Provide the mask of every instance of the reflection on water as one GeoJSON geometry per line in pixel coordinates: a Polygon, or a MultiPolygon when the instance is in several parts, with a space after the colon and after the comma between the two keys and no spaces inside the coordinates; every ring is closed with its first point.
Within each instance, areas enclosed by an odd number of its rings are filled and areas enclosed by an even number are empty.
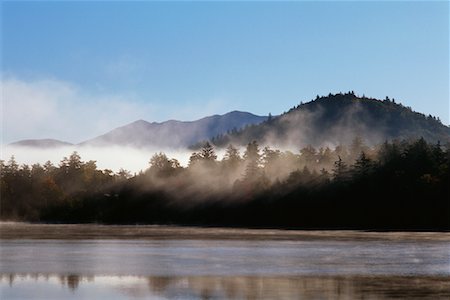
{"type": "Polygon", "coordinates": [[[450,242],[419,242],[339,241],[251,241],[191,240],[150,240],[146,241],[132,240],[2,240],[0,246],[0,274],[74,274],[97,275],[176,276],[191,276],[214,275],[220,276],[283,275],[331,276],[336,275],[443,275],[450,276],[450,242]]]}
{"type": "Polygon", "coordinates": [[[41,295],[46,299],[59,299],[82,298],[87,294],[90,298],[117,299],[165,299],[169,298],[202,299],[218,298],[237,299],[355,299],[423,298],[434,299],[450,299],[450,278],[437,276],[418,277],[396,276],[279,276],[272,277],[256,276],[190,276],[182,277],[160,276],[80,276],[71,274],[66,276],[46,275],[20,275],[8,274],[0,276],[0,288],[2,299],[37,299],[41,295]]]}
{"type": "Polygon", "coordinates": [[[370,233],[351,231],[330,232],[233,229],[159,227],[145,226],[52,225],[0,224],[0,299],[194,299],[224,298],[231,299],[348,299],[361,298],[368,299],[407,298],[450,299],[450,233],[370,233]]]}

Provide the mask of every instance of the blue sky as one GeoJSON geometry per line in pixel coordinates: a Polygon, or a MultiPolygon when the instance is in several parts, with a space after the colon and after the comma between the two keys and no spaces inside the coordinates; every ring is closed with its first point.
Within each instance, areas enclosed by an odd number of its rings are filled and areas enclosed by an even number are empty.
{"type": "Polygon", "coordinates": [[[3,142],[27,138],[55,138],[75,142],[87,139],[134,120],[163,121],[170,118],[193,120],[209,114],[222,113],[237,109],[260,114],[279,114],[302,101],[311,100],[317,95],[353,90],[359,94],[378,98],[393,97],[417,111],[438,116],[445,124],[449,124],[449,2],[155,2],[23,2],[3,1],[1,5],[1,42],[3,105],[3,142]]]}

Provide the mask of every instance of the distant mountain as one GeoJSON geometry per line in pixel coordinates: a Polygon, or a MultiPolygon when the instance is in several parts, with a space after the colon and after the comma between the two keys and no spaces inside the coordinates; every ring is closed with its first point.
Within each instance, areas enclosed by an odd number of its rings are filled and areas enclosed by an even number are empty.
{"type": "Polygon", "coordinates": [[[139,120],[127,125],[115,129],[105,134],[79,144],[79,145],[98,146],[110,146],[115,145],[139,147],[166,148],[185,148],[200,141],[210,139],[215,136],[240,129],[248,125],[260,123],[268,119],[267,117],[254,115],[250,113],[237,111],[233,111],[223,115],[215,115],[207,117],[194,121],[180,121],[172,120],[160,123],[153,122],[151,123],[143,120],[139,120]]]}
{"type": "Polygon", "coordinates": [[[413,111],[410,107],[406,107],[389,99],[380,100],[357,96],[352,92],[345,94],[341,93],[324,97],[318,97],[313,101],[298,105],[282,115],[270,119],[260,124],[250,126],[237,132],[218,137],[212,140],[216,146],[222,147],[232,143],[236,145],[244,145],[251,141],[256,140],[262,145],[297,147],[302,147],[309,144],[315,146],[349,144],[357,135],[370,145],[393,139],[404,139],[424,137],[428,141],[433,143],[439,141],[444,144],[450,141],[450,128],[442,124],[439,119],[413,111]]]}
{"type": "Polygon", "coordinates": [[[14,146],[26,147],[41,148],[55,148],[59,147],[70,146],[74,144],[58,140],[52,139],[26,139],[28,140],[23,140],[9,144],[9,145],[14,146]]]}
{"type": "MultiPolygon", "coordinates": [[[[250,113],[235,111],[222,115],[214,115],[194,121],[180,121],[172,120],[160,123],[139,120],[77,145],[84,146],[127,146],[156,149],[198,147],[206,140],[210,140],[215,146],[224,147],[231,143],[237,145],[245,145],[251,141],[256,140],[262,145],[270,145],[276,147],[291,147],[298,148],[306,145],[321,146],[332,146],[340,144],[349,144],[356,137],[362,138],[366,144],[373,145],[387,140],[416,138],[423,137],[428,141],[433,143],[439,141],[443,144],[450,142],[450,128],[442,124],[439,119],[413,111],[410,107],[406,107],[389,99],[381,100],[357,96],[353,92],[345,94],[341,93],[324,97],[318,97],[314,100],[297,106],[282,115],[274,117],[257,116],[250,113]]],[[[14,143],[10,145],[44,148],[50,148],[73,145],[72,144],[51,139],[25,140],[14,143]]]]}

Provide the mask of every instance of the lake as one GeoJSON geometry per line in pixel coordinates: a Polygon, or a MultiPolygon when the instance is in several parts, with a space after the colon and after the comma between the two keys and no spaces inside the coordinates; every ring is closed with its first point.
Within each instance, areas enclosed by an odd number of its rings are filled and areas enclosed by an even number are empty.
{"type": "Polygon", "coordinates": [[[42,224],[0,223],[0,299],[7,299],[224,299],[300,299],[346,299],[359,298],[370,299],[413,298],[450,299],[450,233],[403,232],[311,231],[256,229],[201,228],[166,226],[47,225],[42,224]]]}

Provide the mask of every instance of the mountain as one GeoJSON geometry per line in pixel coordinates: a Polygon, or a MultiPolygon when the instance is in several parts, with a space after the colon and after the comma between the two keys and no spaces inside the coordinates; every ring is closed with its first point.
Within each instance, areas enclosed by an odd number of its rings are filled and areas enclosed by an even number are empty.
{"type": "Polygon", "coordinates": [[[24,140],[18,141],[10,144],[8,145],[15,146],[25,147],[40,148],[54,148],[68,146],[74,145],[73,144],[66,142],[58,140],[52,139],[26,139],[28,140],[24,140]]]}
{"type": "MultiPolygon", "coordinates": [[[[233,111],[223,115],[214,115],[190,122],[172,120],[160,123],[139,120],[77,145],[96,146],[115,146],[150,147],[155,149],[174,148],[184,148],[192,146],[199,146],[204,140],[211,140],[217,147],[224,147],[231,143],[237,145],[245,145],[251,141],[256,140],[261,145],[269,145],[277,147],[291,147],[298,148],[309,144],[315,146],[334,146],[340,144],[349,144],[356,137],[362,138],[366,144],[373,145],[390,139],[404,139],[424,137],[428,141],[445,143],[450,142],[450,128],[442,124],[439,119],[416,112],[410,108],[387,98],[383,100],[357,96],[352,92],[344,94],[341,93],[324,97],[318,97],[314,100],[297,106],[282,115],[274,117],[257,116],[246,112],[233,111]]],[[[45,148],[67,146],[72,144],[56,140],[47,139],[43,140],[24,140],[10,145],[45,148]]]]}
{"type": "Polygon", "coordinates": [[[362,138],[365,143],[371,145],[393,139],[425,138],[429,142],[438,142],[445,143],[450,142],[450,128],[442,124],[439,119],[416,112],[388,98],[381,100],[357,96],[352,92],[345,94],[341,93],[324,97],[318,97],[314,100],[307,103],[298,105],[282,115],[270,119],[260,124],[250,126],[239,131],[212,139],[216,146],[223,147],[231,143],[237,145],[245,145],[251,141],[256,140],[261,145],[268,145],[280,147],[302,147],[306,145],[321,146],[329,145],[348,144],[356,137],[362,138]]]}
{"type": "Polygon", "coordinates": [[[79,144],[79,145],[96,146],[108,146],[115,145],[139,147],[168,148],[185,148],[201,141],[210,139],[220,134],[225,134],[229,131],[236,131],[239,129],[251,124],[257,124],[267,120],[267,117],[254,115],[250,113],[237,111],[233,111],[223,115],[215,115],[207,117],[194,121],[180,121],[172,120],[160,123],[153,122],[151,123],[143,120],[139,120],[127,125],[115,129],[105,134],[79,144]]]}

